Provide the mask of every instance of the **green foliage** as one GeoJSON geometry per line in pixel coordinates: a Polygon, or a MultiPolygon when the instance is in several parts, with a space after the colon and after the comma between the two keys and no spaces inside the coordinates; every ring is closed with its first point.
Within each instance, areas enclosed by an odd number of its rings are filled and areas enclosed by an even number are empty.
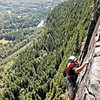
{"type": "Polygon", "coordinates": [[[92,11],[92,8],[90,7],[93,3],[93,1],[91,0],[70,0],[62,3],[55,8],[48,16],[46,22],[47,23],[45,29],[44,34],[42,38],[38,40],[39,41],[32,46],[34,47],[28,48],[23,52],[21,54],[14,65],[13,66],[5,75],[7,80],[3,80],[5,84],[5,89],[4,87],[5,92],[2,95],[3,98],[7,98],[9,99],[14,98],[11,100],[32,100],[30,99],[37,100],[58,100],[60,99],[60,95],[62,94],[65,87],[64,77],[64,73],[66,64],[66,58],[71,55],[75,55],[77,56],[79,55],[82,44],[83,41],[86,35],[86,33],[92,17],[91,15],[92,11]]]}

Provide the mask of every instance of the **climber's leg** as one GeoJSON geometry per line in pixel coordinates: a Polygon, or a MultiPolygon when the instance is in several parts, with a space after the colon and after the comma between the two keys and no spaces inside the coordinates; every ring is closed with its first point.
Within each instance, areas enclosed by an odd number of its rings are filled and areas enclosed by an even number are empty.
{"type": "Polygon", "coordinates": [[[69,89],[68,89],[70,100],[74,100],[75,96],[75,90],[73,85],[70,85],[69,89]]]}

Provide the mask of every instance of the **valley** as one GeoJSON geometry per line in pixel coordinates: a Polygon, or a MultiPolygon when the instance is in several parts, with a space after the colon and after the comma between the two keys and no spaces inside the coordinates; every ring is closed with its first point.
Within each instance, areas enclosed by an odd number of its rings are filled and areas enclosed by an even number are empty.
{"type": "MultiPolygon", "coordinates": [[[[3,61],[4,64],[6,60],[4,60],[10,58],[7,56],[11,56],[12,55],[18,51],[25,46],[25,45],[30,44],[31,41],[34,41],[33,37],[34,38],[36,38],[40,36],[41,35],[36,33],[39,33],[35,30],[40,30],[37,28],[40,28],[41,31],[41,24],[39,24],[43,21],[41,20],[45,20],[49,12],[57,5],[64,0],[55,0],[54,2],[51,0],[37,0],[39,1],[33,0],[24,0],[26,1],[20,0],[21,1],[13,0],[9,0],[11,1],[5,0],[6,1],[0,0],[0,66],[3,61]]],[[[45,24],[45,21],[44,22],[45,24]]]]}

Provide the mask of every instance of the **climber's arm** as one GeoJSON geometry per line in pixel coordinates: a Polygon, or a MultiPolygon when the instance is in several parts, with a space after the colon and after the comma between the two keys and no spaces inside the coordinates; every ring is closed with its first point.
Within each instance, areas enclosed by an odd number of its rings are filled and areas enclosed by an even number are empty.
{"type": "Polygon", "coordinates": [[[85,63],[79,67],[77,68],[75,68],[75,73],[77,73],[81,72],[84,68],[84,67],[88,66],[89,62],[87,62],[85,63]]]}

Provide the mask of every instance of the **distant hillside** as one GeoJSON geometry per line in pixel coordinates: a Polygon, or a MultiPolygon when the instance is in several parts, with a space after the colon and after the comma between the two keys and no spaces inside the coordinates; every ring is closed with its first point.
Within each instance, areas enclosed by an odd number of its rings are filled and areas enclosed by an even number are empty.
{"type": "Polygon", "coordinates": [[[45,19],[45,18],[51,10],[52,9],[61,2],[64,0],[54,0],[56,1],[48,0],[23,0],[25,1],[21,0],[20,1],[16,0],[0,0],[0,34],[7,33],[16,33],[16,35],[18,31],[21,31],[21,33],[25,32],[26,28],[27,29],[31,30],[29,29],[36,27],[41,21],[41,20],[45,19]]]}
{"type": "Polygon", "coordinates": [[[29,42],[34,41],[33,37],[34,39],[37,35],[36,28],[37,28],[39,24],[40,26],[38,27],[42,26],[39,23],[46,18],[49,12],[52,9],[61,2],[64,0],[57,0],[53,1],[51,0],[47,0],[47,2],[44,1],[46,0],[37,0],[39,1],[33,0],[19,0],[21,1],[15,0],[4,0],[6,1],[0,0],[0,64],[1,66],[1,62],[5,63],[7,57],[11,55],[20,49],[24,46],[29,42]],[[2,41],[2,39],[8,40],[6,41],[2,41]],[[8,42],[9,41],[11,42],[8,42]]]}
{"type": "Polygon", "coordinates": [[[21,54],[17,60],[16,61],[14,65],[5,72],[4,77],[2,75],[1,80],[2,80],[4,84],[4,88],[2,89],[1,96],[1,100],[7,99],[12,100],[45,100],[60,100],[60,96],[63,92],[65,88],[64,76],[67,60],[66,60],[68,56],[73,55],[79,56],[80,51],[82,44],[83,41],[86,36],[87,31],[92,17],[93,0],[70,0],[62,3],[56,7],[55,8],[48,16],[46,21],[46,25],[44,29],[44,34],[42,38],[38,39],[38,42],[34,43],[32,47],[28,48],[23,52],[21,54]]]}

